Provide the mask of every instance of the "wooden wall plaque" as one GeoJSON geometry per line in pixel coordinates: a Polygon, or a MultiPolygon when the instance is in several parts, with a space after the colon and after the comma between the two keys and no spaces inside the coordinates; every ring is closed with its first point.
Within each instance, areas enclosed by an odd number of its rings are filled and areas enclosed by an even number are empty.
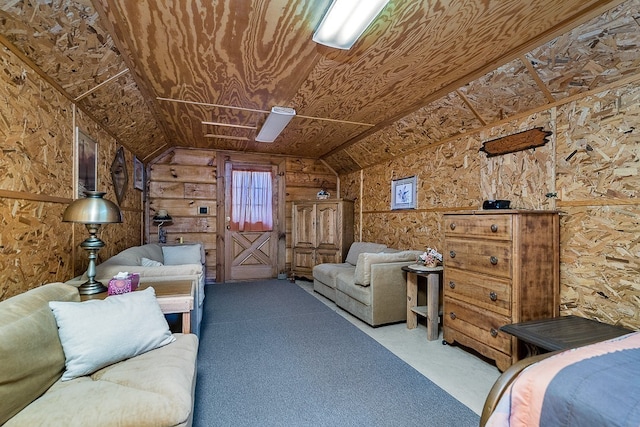
{"type": "Polygon", "coordinates": [[[489,157],[516,152],[545,145],[548,141],[548,138],[553,132],[543,130],[543,127],[537,127],[532,129],[520,132],[483,143],[483,147],[479,151],[485,152],[488,158],[489,157]]]}

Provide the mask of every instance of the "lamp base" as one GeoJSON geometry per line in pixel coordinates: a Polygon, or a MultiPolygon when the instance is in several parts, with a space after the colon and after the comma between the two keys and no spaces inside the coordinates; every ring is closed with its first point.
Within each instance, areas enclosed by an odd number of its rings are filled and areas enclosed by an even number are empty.
{"type": "Polygon", "coordinates": [[[78,291],[80,295],[91,295],[99,293],[106,292],[107,288],[101,282],[89,280],[78,287],[78,291]]]}

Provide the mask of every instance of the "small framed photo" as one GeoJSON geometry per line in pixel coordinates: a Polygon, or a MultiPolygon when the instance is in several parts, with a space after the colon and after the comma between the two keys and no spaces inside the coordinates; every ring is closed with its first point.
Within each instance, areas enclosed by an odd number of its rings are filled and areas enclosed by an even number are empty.
{"type": "Polygon", "coordinates": [[[394,180],[392,180],[391,187],[391,210],[406,209],[416,209],[417,204],[416,201],[416,191],[417,177],[415,176],[394,180]]]}
{"type": "Polygon", "coordinates": [[[75,169],[74,173],[76,177],[76,187],[74,191],[76,198],[85,198],[85,191],[97,191],[97,164],[98,151],[97,142],[91,138],[78,127],[76,127],[75,162],[75,169]]]}
{"type": "Polygon", "coordinates": [[[134,188],[143,191],[144,189],[144,164],[136,157],[134,157],[134,188]]]}

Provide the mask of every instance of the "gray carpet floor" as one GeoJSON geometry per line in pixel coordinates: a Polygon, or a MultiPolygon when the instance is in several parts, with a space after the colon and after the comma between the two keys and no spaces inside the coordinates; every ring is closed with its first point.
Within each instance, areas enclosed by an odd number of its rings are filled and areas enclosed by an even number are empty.
{"type": "Polygon", "coordinates": [[[477,415],[385,348],[295,284],[287,281],[269,280],[265,281],[207,285],[199,353],[194,420],[194,426],[476,426],[479,420],[477,415]]]}

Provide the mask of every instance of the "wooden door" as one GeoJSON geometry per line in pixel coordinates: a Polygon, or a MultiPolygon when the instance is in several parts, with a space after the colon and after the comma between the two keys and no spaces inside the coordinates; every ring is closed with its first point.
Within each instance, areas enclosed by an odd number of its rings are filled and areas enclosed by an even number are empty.
{"type": "Polygon", "coordinates": [[[225,280],[244,280],[273,278],[277,276],[278,270],[278,238],[277,225],[279,212],[276,179],[278,168],[274,165],[252,164],[233,162],[226,162],[225,167],[225,255],[224,260],[225,280]],[[271,172],[271,177],[273,193],[272,204],[274,223],[272,229],[267,231],[243,231],[235,230],[230,225],[233,207],[232,200],[232,173],[234,169],[265,171],[271,172]]]}

